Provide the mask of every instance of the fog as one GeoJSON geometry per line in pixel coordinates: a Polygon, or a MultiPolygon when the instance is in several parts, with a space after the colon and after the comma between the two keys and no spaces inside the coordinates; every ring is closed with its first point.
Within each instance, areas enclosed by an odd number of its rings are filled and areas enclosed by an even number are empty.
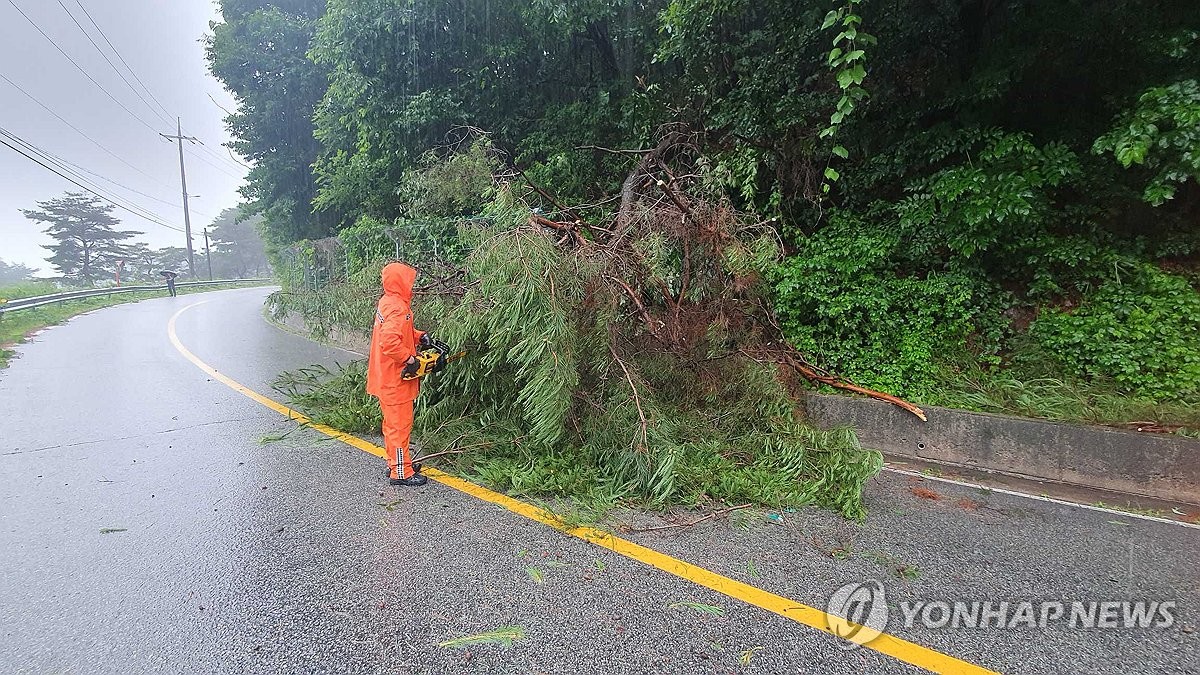
{"type": "MultiPolygon", "coordinates": [[[[120,0],[0,0],[0,129],[74,165],[74,171],[102,193],[151,216],[151,220],[117,208],[113,213],[125,228],[144,232],[136,238],[155,248],[186,245],[184,235],[152,221],[156,218],[173,227],[183,229],[178,152],[175,144],[160,137],[157,132],[175,133],[175,116],[182,118],[184,135],[196,136],[205,146],[185,145],[188,193],[200,196],[190,200],[194,245],[203,250],[202,227],[240,200],[237,191],[247,170],[221,145],[230,139],[223,125],[224,110],[235,108],[234,99],[208,74],[201,39],[219,16],[215,3],[204,0],[120,0]]],[[[40,245],[52,242],[41,230],[46,226],[26,219],[20,210],[36,207],[36,202],[81,189],[6,146],[0,144],[0,259],[37,268],[41,277],[54,274],[40,245]]],[[[21,144],[1,135],[12,146],[21,144]]]]}

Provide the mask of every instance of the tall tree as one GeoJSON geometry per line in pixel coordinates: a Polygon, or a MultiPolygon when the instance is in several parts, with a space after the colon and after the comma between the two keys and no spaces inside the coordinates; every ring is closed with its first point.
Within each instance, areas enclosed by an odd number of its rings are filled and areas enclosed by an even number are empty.
{"type": "Polygon", "coordinates": [[[658,13],[665,1],[591,0],[568,3],[459,0],[448,2],[414,2],[410,0],[330,0],[309,56],[330,69],[329,90],[316,112],[316,134],[325,150],[315,167],[320,183],[317,207],[386,219],[405,214],[403,200],[395,187],[428,149],[453,141],[455,127],[475,126],[492,133],[495,142],[561,196],[598,197],[628,170],[627,158],[577,148],[581,145],[621,146],[642,141],[656,121],[666,120],[666,109],[646,106],[645,82],[651,70],[658,13]]]}
{"type": "Polygon", "coordinates": [[[156,263],[156,268],[152,274],[154,279],[161,280],[161,277],[157,276],[158,272],[163,270],[170,271],[175,271],[180,273],[187,269],[187,250],[182,247],[163,247],[152,252],[155,257],[156,263]]]}
{"type": "Polygon", "coordinates": [[[0,283],[13,283],[27,280],[34,274],[35,270],[20,263],[7,263],[0,258],[0,283]]]}
{"type": "Polygon", "coordinates": [[[123,243],[142,232],[113,229],[121,222],[111,215],[113,207],[87,194],[68,192],[64,196],[36,203],[39,209],[22,210],[26,217],[35,221],[50,224],[44,232],[56,240],[55,244],[42,246],[53,253],[47,259],[65,278],[91,284],[115,270],[117,261],[126,258],[130,248],[123,243]]]}
{"type": "Polygon", "coordinates": [[[311,206],[317,190],[311,166],[319,154],[319,145],[314,137],[313,118],[315,107],[327,91],[327,68],[306,58],[319,20],[325,9],[325,0],[221,0],[220,5],[224,21],[213,26],[213,35],[207,42],[206,53],[211,71],[238,98],[238,109],[225,119],[234,138],[232,148],[255,163],[241,194],[248,200],[248,212],[264,215],[267,234],[272,243],[279,245],[306,238],[318,238],[329,235],[337,218],[336,213],[314,214],[311,206]]]}
{"type": "Polygon", "coordinates": [[[263,240],[259,231],[263,219],[261,215],[248,216],[239,208],[229,208],[224,210],[210,226],[209,231],[212,242],[213,268],[216,276],[223,278],[246,278],[263,274],[268,270],[268,263],[263,240]]]}

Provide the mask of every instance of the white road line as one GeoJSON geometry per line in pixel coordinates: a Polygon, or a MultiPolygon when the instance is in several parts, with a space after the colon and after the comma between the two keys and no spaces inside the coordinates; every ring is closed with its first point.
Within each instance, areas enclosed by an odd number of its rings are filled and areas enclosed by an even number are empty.
{"type": "Polygon", "coordinates": [[[1153,516],[1139,514],[1058,499],[964,481],[935,476],[919,472],[884,466],[884,471],[945,483],[974,488],[1007,495],[1027,498],[1034,500],[1068,506],[1130,518],[1135,518],[1200,530],[1200,524],[1195,524],[1153,516]]]}

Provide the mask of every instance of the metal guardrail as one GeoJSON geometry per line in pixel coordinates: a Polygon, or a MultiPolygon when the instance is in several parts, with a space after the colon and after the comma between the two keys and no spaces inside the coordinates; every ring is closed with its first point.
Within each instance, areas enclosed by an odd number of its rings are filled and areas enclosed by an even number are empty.
{"type": "MultiPolygon", "coordinates": [[[[66,301],[124,293],[152,291],[166,291],[166,284],[129,286],[89,289],[23,298],[6,301],[0,300],[0,314],[38,307],[66,301]]],[[[209,281],[177,282],[175,287],[180,288],[249,283],[262,283],[274,281],[271,279],[254,279],[218,280],[209,281]]]]}

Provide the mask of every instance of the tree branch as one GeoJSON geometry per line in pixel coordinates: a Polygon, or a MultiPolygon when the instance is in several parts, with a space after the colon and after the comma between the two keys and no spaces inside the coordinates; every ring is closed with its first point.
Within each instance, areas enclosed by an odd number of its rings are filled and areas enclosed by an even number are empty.
{"type": "Polygon", "coordinates": [[[635,384],[627,367],[617,354],[617,353],[610,339],[609,348],[611,354],[623,371],[631,389],[633,400],[639,416],[640,422],[640,432],[642,439],[642,449],[648,448],[648,436],[647,431],[648,427],[645,414],[640,404],[640,398],[635,384]]]}
{"type": "Polygon", "coordinates": [[[676,528],[691,527],[698,524],[715,518],[716,516],[751,507],[753,505],[748,503],[715,511],[695,520],[689,522],[665,525],[646,528],[637,528],[623,527],[622,529],[627,532],[644,532],[657,531],[676,528]]]}

